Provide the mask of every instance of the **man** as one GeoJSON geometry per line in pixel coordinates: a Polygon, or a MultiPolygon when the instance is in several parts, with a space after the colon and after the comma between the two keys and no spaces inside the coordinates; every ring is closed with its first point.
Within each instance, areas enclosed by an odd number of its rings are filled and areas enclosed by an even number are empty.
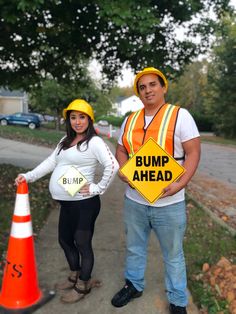
{"type": "MultiPolygon", "coordinates": [[[[171,314],[185,314],[188,300],[187,290],[186,269],[183,248],[183,241],[186,225],[186,215],[184,195],[184,189],[194,174],[198,165],[200,157],[200,142],[199,133],[193,118],[187,110],[166,103],[165,97],[168,87],[167,79],[162,72],[155,68],[151,67],[144,69],[136,75],[134,82],[134,91],[140,98],[144,105],[143,109],[130,115],[124,122],[121,129],[121,134],[118,142],[116,155],[120,168],[151,136],[187,170],[179,180],[169,185],[163,192],[162,197],[152,204],[148,203],[129,183],[127,187],[124,204],[124,218],[127,240],[126,264],[124,273],[126,282],[125,286],[111,299],[114,307],[122,307],[134,298],[140,297],[144,289],[144,277],[147,254],[147,242],[152,228],[160,242],[165,268],[165,282],[169,307],[171,314]]],[[[119,173],[120,178],[128,184],[127,178],[119,173]]]]}

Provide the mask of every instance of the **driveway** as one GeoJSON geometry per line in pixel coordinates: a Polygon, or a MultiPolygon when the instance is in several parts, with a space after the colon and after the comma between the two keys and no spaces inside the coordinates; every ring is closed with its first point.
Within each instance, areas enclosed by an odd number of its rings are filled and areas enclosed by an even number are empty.
{"type": "Polygon", "coordinates": [[[25,168],[30,169],[36,166],[43,160],[53,151],[53,147],[50,149],[45,147],[32,145],[31,144],[23,143],[16,141],[5,139],[0,137],[0,163],[11,164],[21,167],[25,168]]]}

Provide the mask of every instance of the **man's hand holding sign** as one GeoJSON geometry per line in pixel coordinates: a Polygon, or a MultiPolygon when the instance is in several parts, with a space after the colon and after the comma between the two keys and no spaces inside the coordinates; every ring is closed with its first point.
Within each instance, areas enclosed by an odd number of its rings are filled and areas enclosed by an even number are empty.
{"type": "Polygon", "coordinates": [[[173,182],[176,182],[185,171],[184,167],[183,167],[169,154],[159,146],[153,138],[150,138],[133,156],[133,157],[126,162],[120,170],[121,174],[125,176],[128,180],[131,186],[133,186],[148,202],[153,203],[159,198],[165,196],[171,190],[168,189],[173,182]]]}

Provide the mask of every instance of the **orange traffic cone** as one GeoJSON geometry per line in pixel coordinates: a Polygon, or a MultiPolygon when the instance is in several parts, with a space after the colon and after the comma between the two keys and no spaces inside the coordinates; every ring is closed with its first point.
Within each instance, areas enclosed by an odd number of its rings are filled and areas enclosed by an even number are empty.
{"type": "Polygon", "coordinates": [[[18,185],[15,203],[15,207],[13,217],[5,264],[2,284],[2,288],[0,294],[0,312],[4,311],[4,313],[16,313],[16,310],[22,309],[19,313],[24,313],[23,310],[27,308],[27,314],[30,307],[37,308],[53,297],[54,292],[50,292],[50,296],[45,296],[39,288],[38,282],[34,246],[33,234],[28,193],[28,187],[26,181],[18,185]]]}

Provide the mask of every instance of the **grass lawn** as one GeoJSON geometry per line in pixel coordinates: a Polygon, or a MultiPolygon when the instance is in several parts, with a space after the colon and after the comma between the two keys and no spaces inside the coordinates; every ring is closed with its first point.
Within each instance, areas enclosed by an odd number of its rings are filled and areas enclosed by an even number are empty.
{"type": "MultiPolygon", "coordinates": [[[[198,279],[198,275],[202,273],[202,265],[207,262],[211,265],[216,264],[223,255],[225,257],[235,264],[236,262],[236,238],[231,235],[228,231],[220,226],[211,219],[202,208],[198,207],[192,200],[187,200],[188,216],[188,226],[184,244],[188,273],[188,279],[189,287],[195,303],[203,313],[215,314],[217,313],[226,314],[230,313],[226,301],[222,300],[217,293],[212,292],[209,285],[198,279]]],[[[3,261],[3,257],[6,250],[14,207],[15,193],[14,179],[19,172],[24,170],[10,165],[0,165],[0,169],[1,173],[0,180],[1,200],[0,205],[0,253],[1,261],[3,261]]],[[[48,177],[30,185],[30,191],[32,195],[30,198],[30,203],[34,232],[36,236],[46,220],[51,209],[57,205],[51,198],[48,189],[48,177]]],[[[0,137],[10,138],[16,140],[20,140],[36,144],[48,146],[55,145],[64,133],[45,129],[29,130],[28,128],[11,126],[4,127],[0,126],[0,137]]],[[[224,144],[236,144],[235,141],[228,141],[224,144]]],[[[221,139],[218,139],[221,144],[225,142],[221,139]]],[[[203,137],[205,141],[209,137],[203,137]]],[[[215,138],[213,142],[217,142],[215,138]]]]}
{"type": "Polygon", "coordinates": [[[1,126],[0,124],[0,137],[11,139],[17,141],[21,141],[26,142],[32,144],[36,144],[45,146],[50,147],[55,146],[56,143],[62,138],[65,133],[66,132],[60,131],[56,131],[51,129],[41,128],[32,130],[26,127],[10,126],[12,125],[5,126],[1,126]]]}
{"type": "Polygon", "coordinates": [[[202,136],[201,134],[201,141],[204,142],[212,143],[216,144],[229,145],[236,146],[236,139],[226,139],[222,137],[211,135],[207,135],[203,134],[202,136]]]}
{"type": "Polygon", "coordinates": [[[229,233],[229,231],[222,227],[212,220],[210,216],[201,208],[196,205],[193,201],[187,199],[188,217],[188,225],[184,245],[187,266],[188,274],[188,284],[195,303],[199,308],[206,309],[210,314],[222,313],[230,313],[228,310],[228,306],[227,302],[219,297],[219,295],[212,292],[210,287],[211,286],[196,278],[201,278],[202,270],[203,263],[207,263],[214,266],[220,259],[223,255],[234,264],[236,263],[236,238],[229,233]]]}

